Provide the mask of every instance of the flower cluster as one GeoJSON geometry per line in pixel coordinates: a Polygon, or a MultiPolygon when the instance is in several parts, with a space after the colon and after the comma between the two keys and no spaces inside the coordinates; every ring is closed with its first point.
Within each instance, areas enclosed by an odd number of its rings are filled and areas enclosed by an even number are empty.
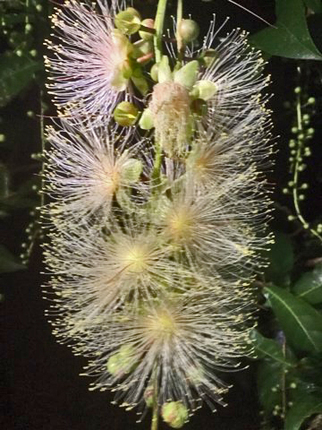
{"type": "Polygon", "coordinates": [[[250,283],[265,264],[260,255],[272,239],[266,232],[270,204],[262,171],[271,152],[269,144],[271,123],[265,96],[260,95],[269,80],[262,75],[263,62],[259,53],[248,46],[245,33],[238,29],[218,40],[214,21],[201,48],[195,51],[190,41],[198,35],[194,21],[188,20],[177,26],[177,37],[182,47],[177,56],[174,46],[168,41],[168,55],[162,55],[159,25],[151,19],[143,20],[136,10],[97,0],[97,6],[70,0],[51,17],[57,31],[48,45],[53,54],[46,61],[50,76],[49,91],[57,104],[61,119],[48,128],[44,188],[49,200],[42,212],[48,226],[49,243],[45,247],[45,261],[53,277],[45,288],[52,303],[49,312],[59,342],[69,343],[75,353],[89,358],[84,375],[96,376],[91,389],[105,390],[111,387],[116,393],[116,400],[128,408],[137,407],[142,414],[152,405],[155,421],[159,413],[172,428],[180,428],[204,401],[214,410],[229,387],[218,377],[218,372],[237,368],[241,357],[251,351],[250,333],[253,327],[253,292],[250,283]]]}

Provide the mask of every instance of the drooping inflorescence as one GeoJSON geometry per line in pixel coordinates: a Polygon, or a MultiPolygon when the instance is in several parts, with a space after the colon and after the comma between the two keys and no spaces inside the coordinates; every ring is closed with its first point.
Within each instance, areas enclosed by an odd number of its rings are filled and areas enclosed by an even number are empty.
{"type": "Polygon", "coordinates": [[[272,240],[267,232],[270,204],[266,183],[262,171],[268,164],[271,122],[269,112],[265,107],[268,98],[261,93],[269,81],[262,74],[263,62],[259,53],[247,45],[247,34],[238,29],[218,39],[214,20],[200,50],[194,50],[191,42],[198,34],[194,21],[178,22],[176,33],[177,42],[167,41],[168,55],[163,55],[161,34],[165,1],[160,0],[155,25],[152,19],[142,21],[136,9],[99,0],[96,5],[70,0],[54,13],[52,20],[56,33],[48,44],[51,54],[46,63],[49,73],[49,91],[58,107],[61,118],[48,128],[44,188],[49,201],[43,210],[49,241],[45,248],[45,260],[53,279],[44,287],[51,302],[49,313],[58,340],[71,345],[74,352],[89,358],[84,374],[96,377],[90,389],[115,390],[115,399],[129,409],[138,406],[140,414],[153,407],[154,427],[159,414],[172,428],[180,428],[204,401],[214,410],[229,386],[218,377],[218,372],[237,368],[241,357],[251,352],[250,334],[253,327],[254,294],[250,284],[263,265],[262,252],[272,240]]]}

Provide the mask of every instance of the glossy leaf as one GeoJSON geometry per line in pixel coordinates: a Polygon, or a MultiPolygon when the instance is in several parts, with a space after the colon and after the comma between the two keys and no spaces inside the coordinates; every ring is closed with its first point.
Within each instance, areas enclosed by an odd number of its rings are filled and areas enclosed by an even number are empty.
{"type": "Polygon", "coordinates": [[[287,341],[296,349],[300,351],[317,352],[322,352],[322,315],[311,306],[303,300],[296,297],[292,294],[282,289],[275,286],[265,287],[265,290],[268,294],[270,303],[281,327],[285,334],[287,341]]]}
{"type": "Polygon", "coordinates": [[[289,272],[292,270],[294,262],[294,254],[292,244],[290,238],[286,234],[279,232],[275,232],[275,242],[272,246],[269,252],[268,257],[270,264],[265,274],[267,278],[273,282],[282,286],[287,286],[289,283],[289,272]]]}
{"type": "Polygon", "coordinates": [[[19,262],[16,257],[11,254],[12,253],[7,250],[7,248],[2,245],[0,245],[0,273],[6,273],[13,272],[25,269],[26,267],[19,262]]]}
{"type": "Polygon", "coordinates": [[[275,361],[287,367],[293,366],[296,362],[295,358],[290,356],[290,354],[286,357],[283,353],[282,346],[276,341],[272,339],[267,338],[263,336],[258,332],[254,330],[253,335],[253,339],[254,343],[255,351],[259,359],[260,358],[267,358],[275,361]]]}
{"type": "Polygon", "coordinates": [[[3,107],[23,89],[30,83],[34,76],[34,73],[42,67],[40,63],[23,56],[19,58],[17,55],[5,53],[0,58],[0,107],[3,107]]]}
{"type": "Polygon", "coordinates": [[[322,60],[322,55],[315,45],[309,32],[306,19],[306,12],[304,4],[302,0],[276,0],[276,11],[277,21],[275,25],[278,28],[267,28],[259,32],[249,39],[258,48],[270,54],[288,58],[312,60],[322,60]]]}
{"type": "Polygon", "coordinates": [[[280,404],[282,400],[282,394],[279,388],[284,372],[284,367],[281,363],[274,361],[264,361],[259,364],[257,378],[257,382],[260,402],[266,413],[270,414],[276,405],[280,404]]]}
{"type": "Polygon", "coordinates": [[[322,303],[322,264],[318,264],[313,271],[304,273],[302,275],[299,279],[294,285],[293,290],[294,294],[299,297],[312,304],[322,303]]]}
{"type": "Polygon", "coordinates": [[[284,430],[300,430],[301,426],[305,419],[311,416],[316,413],[322,413],[322,398],[320,394],[320,396],[306,395],[307,396],[302,396],[293,402],[293,406],[289,410],[286,416],[284,430]]]}

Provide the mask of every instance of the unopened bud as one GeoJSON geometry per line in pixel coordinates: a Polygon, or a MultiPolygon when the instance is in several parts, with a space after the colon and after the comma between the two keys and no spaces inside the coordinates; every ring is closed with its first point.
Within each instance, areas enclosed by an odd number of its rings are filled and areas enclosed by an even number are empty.
{"type": "MultiPolygon", "coordinates": [[[[147,31],[141,30],[139,32],[139,35],[142,39],[147,40],[152,40],[154,34],[147,31]]],[[[154,29],[154,20],[149,18],[144,20],[141,23],[142,26],[149,28],[154,29]]]]}
{"type": "Polygon", "coordinates": [[[206,80],[201,80],[196,83],[193,87],[191,94],[193,97],[201,99],[206,101],[210,99],[214,96],[217,91],[217,88],[216,84],[210,81],[206,80]]]}
{"type": "Polygon", "coordinates": [[[183,41],[188,43],[193,41],[197,39],[198,36],[200,31],[198,24],[194,21],[190,19],[182,19],[179,25],[178,30],[179,35],[183,40],[183,41]]]}
{"type": "Polygon", "coordinates": [[[188,411],[187,409],[181,401],[176,401],[178,402],[173,402],[165,403],[162,407],[162,417],[163,419],[170,427],[175,428],[181,428],[186,422],[188,418],[188,411]]]}
{"type": "Polygon", "coordinates": [[[115,17],[115,26],[123,33],[129,35],[136,33],[140,28],[141,24],[141,21],[139,13],[133,8],[127,8],[126,10],[118,13],[115,17]]]}
{"type": "Polygon", "coordinates": [[[135,366],[136,362],[135,358],[135,351],[132,345],[128,344],[129,345],[123,345],[117,353],[111,356],[108,360],[107,365],[107,369],[110,374],[114,376],[118,377],[131,372],[135,366]]]}
{"type": "Polygon", "coordinates": [[[125,101],[118,104],[114,111],[113,116],[115,120],[119,125],[124,126],[132,126],[135,122],[137,118],[138,114],[138,110],[136,106],[129,102],[125,102],[125,101]]]}

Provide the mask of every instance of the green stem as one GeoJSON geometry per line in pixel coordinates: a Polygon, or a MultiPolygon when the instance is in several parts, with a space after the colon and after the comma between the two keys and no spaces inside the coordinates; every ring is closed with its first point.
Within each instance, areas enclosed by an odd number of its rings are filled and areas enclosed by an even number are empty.
{"type": "Polygon", "coordinates": [[[177,44],[178,58],[179,62],[182,62],[183,58],[184,50],[184,44],[181,36],[178,30],[180,26],[182,20],[183,14],[183,0],[178,0],[177,5],[177,31],[176,36],[177,44]]]}
{"type": "Polygon", "coordinates": [[[157,374],[157,373],[155,368],[154,375],[154,381],[153,388],[154,386],[153,395],[153,406],[152,415],[151,430],[158,430],[159,413],[158,396],[157,374]]]}
{"type": "Polygon", "coordinates": [[[156,14],[155,23],[155,30],[154,43],[155,53],[156,63],[160,62],[162,57],[162,41],[163,31],[164,21],[167,3],[167,0],[159,0],[156,14]]]}
{"type": "Polygon", "coordinates": [[[157,142],[155,142],[155,153],[154,164],[152,174],[152,178],[155,184],[159,184],[160,180],[161,167],[162,161],[162,150],[161,145],[157,142]]]}
{"type": "MultiPolygon", "coordinates": [[[[298,139],[296,156],[294,168],[293,183],[293,200],[296,213],[298,219],[304,227],[304,228],[308,229],[311,233],[322,241],[322,237],[317,231],[312,228],[308,228],[308,222],[304,218],[301,212],[299,202],[298,188],[299,176],[299,167],[301,163],[303,145],[302,141],[298,139]]],[[[297,111],[297,126],[299,133],[303,130],[302,118],[301,101],[301,96],[299,93],[297,96],[296,113],[297,111]]]]}

